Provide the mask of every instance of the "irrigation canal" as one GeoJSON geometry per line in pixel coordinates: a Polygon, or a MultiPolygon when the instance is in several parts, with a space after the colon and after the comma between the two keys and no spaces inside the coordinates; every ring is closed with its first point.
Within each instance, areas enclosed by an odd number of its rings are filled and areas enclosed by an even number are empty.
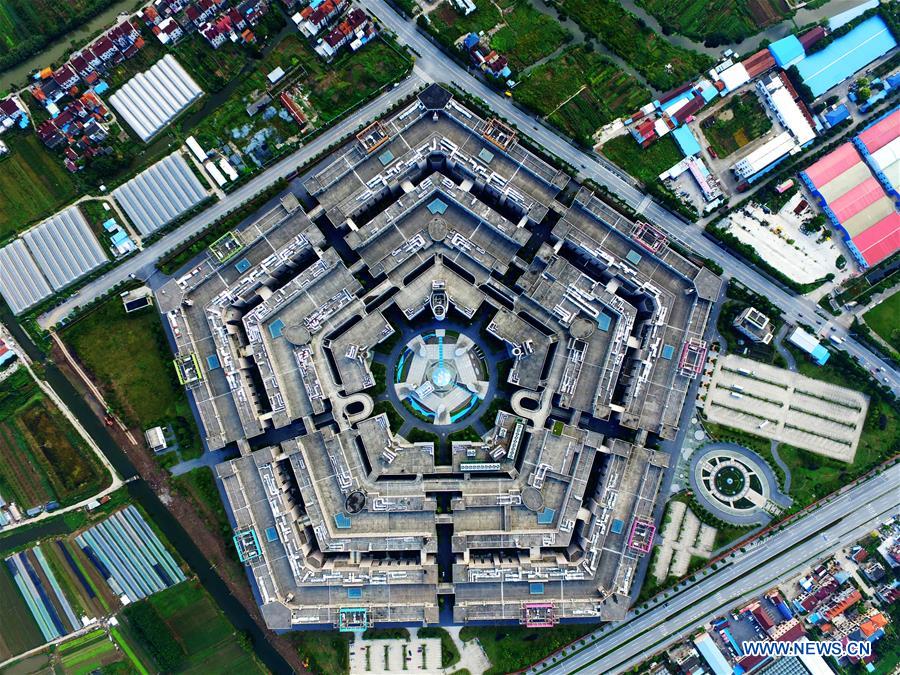
{"type": "MultiPolygon", "coordinates": [[[[92,437],[124,480],[132,479],[126,487],[132,500],[141,506],[155,522],[237,630],[247,632],[251,637],[255,653],[270,671],[276,673],[290,673],[293,669],[269,643],[265,635],[243,606],[230,592],[228,588],[193,541],[144,480],[140,478],[134,465],[109,434],[106,428],[62,372],[37,348],[26,333],[21,329],[5,303],[0,303],[0,320],[8,328],[20,345],[34,361],[44,363],[46,379],[92,437]]],[[[4,545],[17,546],[39,538],[65,534],[70,531],[61,520],[51,521],[4,538],[4,545]]]]}

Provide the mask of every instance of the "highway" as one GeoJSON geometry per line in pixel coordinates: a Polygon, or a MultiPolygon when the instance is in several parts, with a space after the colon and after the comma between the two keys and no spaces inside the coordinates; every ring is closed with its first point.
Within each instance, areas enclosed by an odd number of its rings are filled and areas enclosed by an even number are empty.
{"type": "Polygon", "coordinates": [[[592,634],[597,639],[582,651],[555,663],[541,662],[528,669],[528,674],[559,675],[575,673],[614,673],[624,671],[683,638],[691,630],[780,582],[791,578],[813,562],[861,538],[879,522],[896,513],[900,503],[900,465],[896,465],[870,479],[860,483],[780,532],[748,546],[745,553],[740,553],[675,596],[658,602],[643,614],[630,613],[623,621],[608,625],[592,634]]]}
{"type": "Polygon", "coordinates": [[[860,361],[861,365],[871,371],[884,368],[879,378],[900,396],[900,375],[885,360],[849,337],[847,329],[833,322],[812,302],[803,297],[791,294],[705,236],[701,225],[686,223],[643,193],[636,182],[621,170],[602,158],[582,151],[535,118],[514,105],[509,99],[491,89],[443,54],[439,48],[420,32],[414,22],[407,21],[383,0],[360,0],[360,4],[375,15],[406,44],[417,53],[416,73],[426,81],[454,83],[459,89],[482,99],[493,109],[546,149],[578,170],[582,176],[606,187],[630,207],[661,228],[672,238],[706,258],[713,260],[723,268],[725,275],[736,278],[754,291],[769,299],[783,310],[786,322],[813,325],[818,331],[827,330],[846,341],[840,346],[860,361]]]}
{"type": "Polygon", "coordinates": [[[361,124],[380,116],[398,101],[414,92],[424,82],[414,74],[395,87],[391,88],[312,141],[273,165],[184,224],[141,251],[107,273],[84,286],[78,293],[63,303],[39,317],[38,322],[43,329],[51,328],[80,306],[85,305],[104,295],[116,285],[134,276],[146,280],[156,272],[155,264],[162,255],[190,238],[223,216],[282,178],[286,177],[341,138],[355,131],[361,124]]]}

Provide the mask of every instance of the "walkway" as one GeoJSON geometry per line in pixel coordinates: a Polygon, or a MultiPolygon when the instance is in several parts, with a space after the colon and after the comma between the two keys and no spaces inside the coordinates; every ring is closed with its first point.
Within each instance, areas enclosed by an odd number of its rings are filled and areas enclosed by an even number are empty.
{"type": "Polygon", "coordinates": [[[789,468],[785,462],[782,459],[778,453],[778,447],[779,443],[773,440],[771,442],[771,451],[774,461],[784,473],[785,477],[783,488],[783,492],[789,494],[791,485],[791,473],[789,468]]]}
{"type": "Polygon", "coordinates": [[[790,371],[795,372],[797,371],[796,361],[793,354],[783,345],[783,341],[786,336],[788,331],[790,328],[789,324],[784,323],[774,338],[773,343],[777,352],[784,358],[787,363],[787,367],[790,371]]]}
{"type": "Polygon", "coordinates": [[[204,452],[200,457],[193,459],[183,461],[169,468],[170,473],[174,476],[182,475],[200,467],[208,467],[211,469],[217,464],[232,458],[237,457],[239,453],[235,447],[231,446],[217,450],[204,452]]]}

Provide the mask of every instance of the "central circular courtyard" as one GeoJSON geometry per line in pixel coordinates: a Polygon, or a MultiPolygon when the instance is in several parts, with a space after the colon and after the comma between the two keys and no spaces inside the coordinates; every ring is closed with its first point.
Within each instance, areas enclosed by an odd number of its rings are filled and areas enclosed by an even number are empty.
{"type": "Polygon", "coordinates": [[[449,425],[460,421],[472,413],[486,396],[489,388],[489,372],[484,352],[470,337],[455,330],[443,329],[425,330],[411,339],[401,351],[394,368],[392,383],[398,398],[408,410],[421,419],[437,425],[449,425]]]}
{"type": "Polygon", "coordinates": [[[713,476],[714,484],[719,493],[727,497],[734,497],[742,492],[746,483],[745,475],[737,466],[731,465],[725,465],[716,471],[713,476]]]}

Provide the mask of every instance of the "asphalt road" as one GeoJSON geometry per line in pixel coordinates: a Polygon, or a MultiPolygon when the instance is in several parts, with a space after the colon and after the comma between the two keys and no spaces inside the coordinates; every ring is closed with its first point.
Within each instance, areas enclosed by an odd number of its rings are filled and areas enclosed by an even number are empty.
{"type": "Polygon", "coordinates": [[[630,207],[664,230],[668,235],[704,257],[714,260],[724,269],[725,275],[737,278],[754,291],[769,299],[783,310],[785,320],[792,323],[804,323],[820,330],[834,328],[833,334],[847,339],[840,347],[858,359],[863,367],[871,371],[881,367],[885,369],[878,378],[900,396],[900,374],[879,356],[848,337],[847,330],[836,323],[811,301],[788,292],[705,236],[701,225],[686,223],[643,193],[632,178],[603,158],[582,151],[535,118],[517,107],[508,99],[488,87],[442,53],[413,23],[403,18],[383,0],[360,0],[360,4],[379,17],[384,25],[397,34],[402,42],[412,47],[418,56],[415,71],[425,80],[455,84],[458,88],[484,100],[496,111],[545,148],[578,170],[581,174],[608,188],[630,207]]]}
{"type": "Polygon", "coordinates": [[[110,289],[134,275],[141,279],[147,279],[155,273],[155,263],[165,253],[174,248],[280,179],[289,175],[339,139],[354,131],[362,124],[379,116],[398,101],[414,92],[424,82],[414,74],[358,110],[326,132],[275,164],[186,223],[157,241],[106,274],[88,284],[77,294],[62,304],[39,317],[38,322],[42,328],[47,329],[58,323],[78,307],[106,294],[110,289]]]}
{"type": "Polygon", "coordinates": [[[747,549],[679,594],[637,615],[632,613],[622,622],[612,624],[593,634],[599,638],[582,651],[555,663],[542,662],[529,669],[528,674],[614,673],[621,672],[683,638],[685,634],[707,621],[726,612],[743,601],[802,571],[807,565],[860,538],[878,522],[894,514],[900,505],[900,465],[896,465],[851,489],[780,532],[759,543],[749,545],[747,549]]]}

